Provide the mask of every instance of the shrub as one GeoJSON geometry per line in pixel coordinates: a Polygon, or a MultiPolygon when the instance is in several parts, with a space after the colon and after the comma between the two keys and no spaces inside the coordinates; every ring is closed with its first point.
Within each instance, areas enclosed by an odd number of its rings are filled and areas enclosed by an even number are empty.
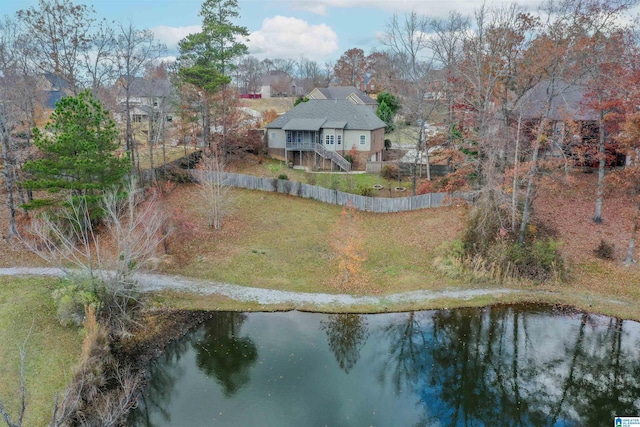
{"type": "Polygon", "coordinates": [[[382,177],[388,180],[399,180],[400,178],[399,168],[395,165],[385,165],[382,170],[382,177]]]}
{"type": "Polygon", "coordinates": [[[606,241],[603,239],[601,239],[600,243],[594,251],[595,254],[598,258],[610,260],[614,259],[615,249],[615,245],[606,241]]]}
{"type": "Polygon", "coordinates": [[[348,154],[344,156],[344,159],[348,161],[348,162],[352,164],[354,163],[354,159],[352,155],[350,154],[348,154]]]}
{"type": "Polygon", "coordinates": [[[279,174],[277,178],[278,179],[283,180],[287,180],[289,179],[287,175],[285,174],[279,174]]]}
{"type": "Polygon", "coordinates": [[[373,197],[374,193],[373,189],[370,187],[360,185],[357,190],[358,194],[362,196],[373,197]]]}
{"type": "Polygon", "coordinates": [[[68,278],[62,279],[60,287],[53,292],[53,298],[57,308],[57,316],[59,321],[65,326],[73,324],[80,327],[83,323],[85,315],[85,307],[90,307],[95,311],[99,311],[102,305],[101,302],[104,291],[104,287],[94,278],[87,276],[78,275],[68,278]]]}

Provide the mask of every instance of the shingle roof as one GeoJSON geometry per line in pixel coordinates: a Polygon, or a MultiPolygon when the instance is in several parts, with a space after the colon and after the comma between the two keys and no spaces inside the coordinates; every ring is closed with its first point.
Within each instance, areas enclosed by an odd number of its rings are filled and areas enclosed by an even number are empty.
{"type": "Polygon", "coordinates": [[[553,95],[551,100],[550,109],[547,118],[553,121],[578,120],[588,121],[597,120],[597,113],[586,105],[586,87],[576,84],[571,84],[562,80],[555,81],[552,88],[551,81],[546,80],[539,83],[527,92],[521,99],[516,106],[516,111],[522,113],[522,118],[526,120],[537,119],[541,118],[545,113],[549,96],[553,95]]]}
{"type": "MultiPolygon", "coordinates": [[[[373,130],[385,127],[387,124],[377,117],[370,107],[363,105],[358,105],[346,100],[322,100],[312,99],[299,104],[291,110],[266,126],[268,128],[280,128],[286,130],[294,130],[287,127],[290,122],[295,119],[322,119],[323,123],[322,127],[330,127],[325,122],[331,123],[333,125],[345,124],[343,128],[349,130],[373,130]]],[[[297,130],[314,130],[310,129],[294,129],[297,130]]]]}
{"type": "Polygon", "coordinates": [[[339,129],[343,129],[347,126],[347,121],[342,120],[344,121],[327,121],[323,126],[324,128],[339,129]]]}
{"type": "Polygon", "coordinates": [[[130,96],[143,97],[154,97],[161,98],[166,97],[170,94],[171,84],[168,79],[147,79],[140,77],[131,77],[126,79],[129,83],[130,96]]]}
{"type": "Polygon", "coordinates": [[[321,118],[320,119],[306,118],[293,118],[286,123],[282,128],[284,130],[309,130],[318,131],[322,127],[326,120],[321,118]]]}
{"type": "Polygon", "coordinates": [[[353,86],[334,86],[326,88],[315,88],[324,95],[326,99],[336,100],[340,100],[347,99],[349,96],[354,95],[364,104],[369,105],[375,105],[378,103],[376,101],[355,87],[353,86]]]}

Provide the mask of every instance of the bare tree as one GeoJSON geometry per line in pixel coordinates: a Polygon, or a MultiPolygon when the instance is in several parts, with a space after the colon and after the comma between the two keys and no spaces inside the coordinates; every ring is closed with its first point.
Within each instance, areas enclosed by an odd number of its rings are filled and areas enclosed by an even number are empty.
{"type": "Polygon", "coordinates": [[[422,159],[421,153],[425,153],[427,177],[430,181],[430,169],[425,134],[425,125],[434,108],[427,108],[425,101],[433,71],[433,60],[425,55],[428,45],[429,19],[425,16],[418,15],[414,10],[401,17],[395,13],[387,26],[387,31],[384,42],[396,59],[402,76],[403,83],[398,91],[403,101],[403,113],[411,121],[419,125],[416,135],[416,153],[412,169],[412,193],[416,195],[418,170],[422,159]]]}
{"type": "Polygon", "coordinates": [[[202,158],[201,165],[201,178],[199,184],[200,195],[203,203],[202,206],[207,218],[208,226],[217,229],[222,228],[222,221],[227,210],[229,202],[229,198],[228,194],[229,186],[226,181],[226,175],[224,171],[225,166],[223,157],[216,148],[206,151],[202,158]]]}
{"type": "Polygon", "coordinates": [[[89,50],[83,52],[84,66],[89,80],[85,86],[89,86],[96,96],[99,89],[111,82],[114,76],[114,53],[116,45],[115,31],[107,20],[103,18],[97,25],[91,38],[89,50]]]}
{"type": "Polygon", "coordinates": [[[83,5],[75,5],[69,0],[39,0],[38,7],[18,11],[17,16],[25,27],[25,31],[33,42],[35,63],[42,72],[54,74],[58,78],[63,80],[76,95],[80,88],[80,73],[83,55],[89,50],[91,41],[90,30],[95,20],[93,8],[83,5]]]}
{"type": "Polygon", "coordinates": [[[131,101],[132,93],[132,87],[136,78],[141,76],[145,69],[150,64],[158,60],[166,50],[166,46],[156,41],[153,34],[150,30],[141,30],[134,27],[132,23],[126,24],[120,24],[116,32],[116,46],[114,51],[115,61],[115,67],[120,76],[120,83],[124,91],[124,108],[123,113],[125,117],[126,125],[125,137],[127,150],[133,167],[137,166],[136,159],[137,147],[134,140],[132,121],[132,105],[131,101]]]}
{"type": "Polygon", "coordinates": [[[444,90],[447,101],[448,119],[450,125],[453,121],[453,109],[455,98],[455,90],[456,82],[459,77],[458,66],[462,58],[463,41],[469,28],[469,18],[457,12],[451,11],[447,19],[432,19],[431,26],[433,31],[432,36],[428,41],[429,48],[432,50],[435,61],[441,66],[445,73],[444,90]]]}

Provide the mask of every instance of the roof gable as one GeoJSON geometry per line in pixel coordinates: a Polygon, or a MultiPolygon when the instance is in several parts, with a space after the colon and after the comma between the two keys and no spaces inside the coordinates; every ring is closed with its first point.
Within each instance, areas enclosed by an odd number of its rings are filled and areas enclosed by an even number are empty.
{"type": "MultiPolygon", "coordinates": [[[[348,130],[373,130],[386,127],[386,124],[367,106],[353,103],[347,100],[332,100],[312,99],[299,104],[291,110],[266,126],[268,128],[280,128],[286,130],[316,130],[316,128],[298,129],[303,122],[296,119],[315,120],[322,120],[322,124],[316,127],[321,128],[345,129],[348,130]],[[290,124],[293,119],[297,121],[290,124]]],[[[312,123],[315,127],[315,122],[308,122],[309,127],[312,123]]]]}
{"type": "Polygon", "coordinates": [[[552,96],[550,107],[547,118],[554,121],[578,120],[587,121],[597,120],[597,113],[586,104],[586,95],[587,91],[584,86],[576,84],[571,84],[563,80],[556,81],[552,84],[548,79],[539,83],[529,90],[521,99],[516,106],[515,110],[521,113],[524,120],[529,120],[542,118],[545,114],[549,97],[552,96]]]}
{"type": "Polygon", "coordinates": [[[316,99],[321,99],[340,100],[349,99],[354,103],[368,105],[377,105],[377,101],[373,99],[355,87],[353,86],[332,86],[325,88],[314,88],[308,95],[309,98],[316,99]]]}

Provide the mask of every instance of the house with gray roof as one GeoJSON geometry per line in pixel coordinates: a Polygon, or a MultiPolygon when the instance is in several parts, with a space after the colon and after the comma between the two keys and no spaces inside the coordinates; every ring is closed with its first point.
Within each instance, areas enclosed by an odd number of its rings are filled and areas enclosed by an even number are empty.
{"type": "MultiPolygon", "coordinates": [[[[566,155],[575,160],[577,164],[588,166],[596,166],[598,162],[597,148],[600,130],[599,125],[599,112],[592,107],[589,102],[588,89],[583,85],[559,79],[554,81],[546,80],[541,81],[524,94],[515,107],[514,113],[522,120],[524,135],[532,142],[536,137],[536,132],[541,120],[546,119],[550,126],[547,130],[550,143],[549,153],[554,156],[566,155]]],[[[609,165],[624,165],[624,156],[618,149],[615,143],[607,143],[607,161],[609,165]]]]}
{"type": "Polygon", "coordinates": [[[283,158],[290,164],[320,168],[323,164],[349,171],[353,166],[358,169],[365,169],[367,161],[381,161],[384,148],[384,132],[385,124],[367,105],[357,104],[345,99],[312,99],[299,104],[291,110],[266,126],[266,134],[269,153],[274,156],[283,158]],[[352,155],[355,165],[351,165],[343,158],[347,155],[352,155]]]}
{"type": "Polygon", "coordinates": [[[353,86],[331,86],[333,87],[321,88],[316,88],[310,92],[307,96],[310,99],[348,100],[354,104],[368,106],[374,113],[378,107],[378,102],[360,90],[353,86]]]}

